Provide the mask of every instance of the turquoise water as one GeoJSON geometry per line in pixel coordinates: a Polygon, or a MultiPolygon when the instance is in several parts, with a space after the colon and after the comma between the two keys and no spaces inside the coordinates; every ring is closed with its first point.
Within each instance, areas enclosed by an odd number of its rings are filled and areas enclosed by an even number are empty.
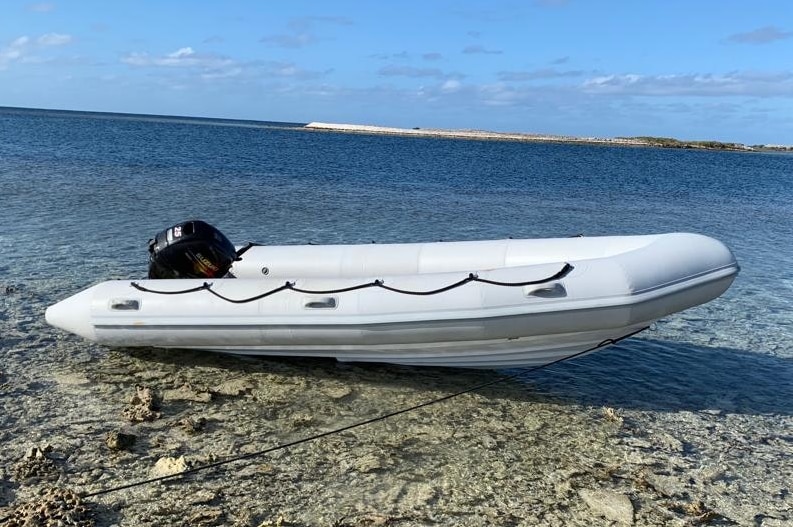
{"type": "MultiPolygon", "coordinates": [[[[532,375],[514,389],[522,396],[499,394],[484,405],[505,405],[500,419],[513,420],[530,405],[550,404],[557,420],[573,424],[567,433],[586,442],[590,417],[604,406],[622,409],[634,422],[676,437],[685,444],[699,445],[691,465],[704,466],[729,457],[744,488],[705,486],[726,516],[741,521],[768,507],[751,471],[774,470],[781,483],[791,473],[793,388],[793,155],[355,135],[307,131],[294,124],[0,109],[0,285],[3,374],[15,403],[26,414],[0,413],[4,441],[19,451],[28,439],[53,433],[70,445],[74,415],[66,410],[55,427],[27,414],[44,400],[63,398],[63,384],[46,381],[52,370],[120,383],[106,389],[119,394],[125,367],[133,381],[159,368],[200,379],[205,358],[191,353],[180,359],[119,354],[57,332],[42,322],[46,306],[98,281],[145,276],[147,263],[146,243],[158,230],[184,219],[201,218],[217,226],[236,243],[355,243],[652,233],[682,231],[702,233],[722,240],[734,251],[743,269],[732,288],[721,299],[660,321],[650,331],[603,352],[532,375]],[[751,444],[759,431],[777,430],[782,445],[761,462],[751,452],[738,456],[726,442],[692,425],[696,419],[709,420],[707,426],[733,430],[751,444]],[[751,506],[740,504],[747,492],[751,506]]],[[[255,362],[250,371],[277,370],[302,380],[308,394],[316,383],[354,384],[370,399],[318,424],[327,428],[398,406],[408,390],[412,401],[495,374],[377,368],[360,370],[353,379],[330,363],[255,362]]],[[[438,523],[451,525],[479,514],[461,502],[443,509],[444,499],[429,500],[447,514],[438,523]]],[[[466,479],[464,456],[445,450],[436,456],[466,479]]],[[[225,409],[244,419],[259,419],[262,410],[244,406],[225,409]]],[[[571,438],[552,465],[558,469],[578,450],[571,438]]],[[[617,440],[608,450],[616,459],[637,446],[617,440]]],[[[491,507],[512,496],[507,489],[491,490],[491,507]]],[[[445,428],[443,412],[434,413],[430,436],[445,428]]],[[[519,434],[501,430],[501,447],[519,442],[519,434]]],[[[245,364],[223,365],[213,375],[245,371],[245,364]]],[[[311,395],[291,400],[289,408],[311,404],[311,395]]],[[[525,462],[517,468],[528,473],[548,470],[525,462]]],[[[380,497],[366,481],[357,492],[380,497]]],[[[109,425],[97,425],[79,433],[104,433],[109,425]]],[[[560,521],[576,523],[564,511],[555,509],[560,521]]],[[[376,472],[387,479],[390,465],[384,464],[376,472]]],[[[789,505],[788,493],[780,497],[779,510],[789,505]]],[[[336,492],[327,501],[345,502],[336,492]]],[[[395,494],[392,507],[404,506],[395,494]]]]}

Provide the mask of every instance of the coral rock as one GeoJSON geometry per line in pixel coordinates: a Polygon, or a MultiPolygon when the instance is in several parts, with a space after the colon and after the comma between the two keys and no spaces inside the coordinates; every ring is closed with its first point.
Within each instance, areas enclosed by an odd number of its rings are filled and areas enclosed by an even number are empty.
{"type": "Polygon", "coordinates": [[[198,433],[204,430],[206,426],[206,418],[202,417],[194,418],[189,417],[185,417],[178,422],[178,425],[188,434],[193,435],[198,433]]]}
{"type": "Polygon", "coordinates": [[[122,412],[123,416],[128,420],[132,422],[137,422],[152,421],[161,417],[161,413],[159,411],[161,403],[161,399],[157,393],[150,388],[138,385],[136,391],[129,404],[122,412]]]}
{"type": "Polygon", "coordinates": [[[60,525],[66,527],[94,527],[93,513],[83,502],[79,495],[70,490],[61,488],[52,488],[47,490],[37,499],[15,506],[6,526],[11,527],[22,527],[60,525]]]}
{"type": "Polygon", "coordinates": [[[13,466],[12,471],[13,479],[18,482],[55,481],[60,478],[61,472],[55,463],[48,455],[52,451],[52,447],[47,445],[43,447],[31,447],[25,454],[23,458],[13,466]]]}
{"type": "Polygon", "coordinates": [[[135,435],[122,433],[122,432],[113,431],[108,433],[105,439],[106,446],[112,450],[128,450],[133,446],[137,438],[135,435]]]}

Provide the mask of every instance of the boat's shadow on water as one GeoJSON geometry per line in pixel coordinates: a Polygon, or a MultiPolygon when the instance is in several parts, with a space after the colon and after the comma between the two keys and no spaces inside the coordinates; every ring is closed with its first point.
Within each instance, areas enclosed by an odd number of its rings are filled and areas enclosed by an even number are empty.
{"type": "MultiPolygon", "coordinates": [[[[527,371],[518,378],[484,388],[478,393],[489,398],[552,402],[656,411],[719,411],[728,413],[793,415],[793,359],[721,347],[706,347],[683,342],[661,341],[635,338],[595,353],[537,371],[527,371]]],[[[184,368],[212,367],[239,373],[266,372],[323,382],[364,384],[392,389],[422,390],[435,396],[465,389],[519,372],[515,370],[500,372],[443,368],[418,368],[376,364],[343,364],[330,359],[294,359],[242,357],[186,350],[126,349],[122,352],[143,361],[184,368]]]]}
{"type": "Polygon", "coordinates": [[[729,413],[793,415],[793,359],[722,347],[705,347],[683,342],[661,341],[636,338],[596,353],[535,373],[527,378],[537,392],[583,404],[656,411],[694,411],[711,410],[729,413]]]}

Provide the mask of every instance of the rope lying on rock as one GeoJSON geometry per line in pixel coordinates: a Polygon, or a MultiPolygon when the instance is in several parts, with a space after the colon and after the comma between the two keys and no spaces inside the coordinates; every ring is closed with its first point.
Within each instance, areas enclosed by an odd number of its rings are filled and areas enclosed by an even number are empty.
{"type": "Polygon", "coordinates": [[[436,404],[504,382],[517,379],[525,375],[581,356],[606,346],[612,345],[631,337],[649,328],[647,326],[626,335],[611,339],[607,339],[590,348],[566,357],[563,357],[552,362],[529,368],[522,369],[515,373],[469,387],[456,392],[348,425],[254,452],[228,458],[215,462],[202,465],[179,472],[124,484],[92,492],[80,494],[82,498],[92,497],[181,477],[226,465],[262,456],[270,453],[313,441],[384,420],[436,404]]]}
{"type": "Polygon", "coordinates": [[[446,286],[431,290],[422,291],[408,290],[393,287],[386,285],[384,280],[380,279],[339,289],[319,290],[313,290],[296,287],[296,282],[285,281],[285,284],[252,297],[241,299],[235,299],[229,298],[212,289],[212,283],[204,282],[201,286],[175,291],[166,291],[150,289],[132,281],[131,286],[139,291],[156,294],[169,295],[187,294],[202,291],[207,291],[221,299],[234,304],[242,304],[258,300],[286,290],[307,294],[324,295],[342,293],[363,289],[376,287],[400,294],[419,296],[428,296],[443,293],[471,282],[477,282],[496,286],[509,287],[519,287],[531,285],[538,285],[563,278],[569,274],[574,268],[571,264],[565,263],[562,269],[552,276],[536,280],[520,282],[503,282],[481,278],[474,273],[470,273],[467,277],[446,286]]]}

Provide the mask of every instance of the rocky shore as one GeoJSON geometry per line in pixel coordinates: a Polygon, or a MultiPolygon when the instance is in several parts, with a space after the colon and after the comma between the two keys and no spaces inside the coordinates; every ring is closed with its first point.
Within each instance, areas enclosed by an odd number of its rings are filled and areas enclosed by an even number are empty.
{"type": "Polygon", "coordinates": [[[654,345],[651,339],[630,341],[574,363],[376,423],[187,476],[96,494],[137,481],[172,475],[351,424],[469,387],[493,378],[495,372],[336,364],[329,360],[264,360],[176,350],[108,350],[46,327],[40,315],[50,294],[26,289],[24,298],[14,287],[5,295],[2,342],[4,356],[0,393],[0,516],[13,526],[55,525],[70,527],[129,525],[266,527],[271,526],[362,527],[366,526],[595,525],[789,525],[791,521],[791,405],[759,389],[747,395],[722,393],[719,387],[732,372],[754,371],[782,391],[790,366],[765,367],[724,351],[718,362],[705,351],[654,345]],[[650,368],[663,382],[654,382],[635,367],[650,368]],[[695,386],[689,393],[672,387],[695,386]]]}

